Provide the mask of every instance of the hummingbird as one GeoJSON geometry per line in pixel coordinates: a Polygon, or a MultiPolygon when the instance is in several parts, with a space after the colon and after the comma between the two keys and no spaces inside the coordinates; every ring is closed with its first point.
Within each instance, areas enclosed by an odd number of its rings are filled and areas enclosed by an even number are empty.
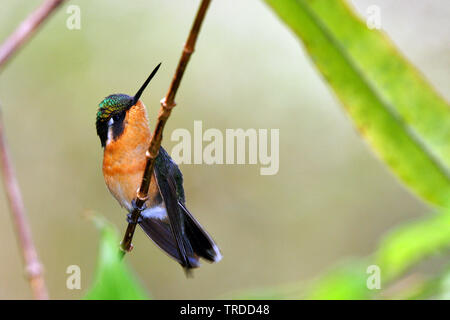
{"type": "MultiPolygon", "coordinates": [[[[103,99],[99,105],[96,117],[96,128],[103,150],[103,164],[102,169],[105,182],[110,192],[123,208],[128,210],[127,221],[132,224],[131,213],[136,207],[134,200],[142,179],[146,161],[146,153],[150,143],[151,133],[146,108],[140,97],[145,89],[160,67],[161,62],[152,72],[134,96],[123,94],[112,94],[103,99]]],[[[218,247],[212,238],[194,217],[187,208],[183,183],[183,177],[179,168],[161,145],[155,163],[148,194],[148,198],[138,220],[138,224],[154,243],[182,266],[187,271],[200,266],[200,257],[212,263],[220,261],[222,256],[218,247]]]]}

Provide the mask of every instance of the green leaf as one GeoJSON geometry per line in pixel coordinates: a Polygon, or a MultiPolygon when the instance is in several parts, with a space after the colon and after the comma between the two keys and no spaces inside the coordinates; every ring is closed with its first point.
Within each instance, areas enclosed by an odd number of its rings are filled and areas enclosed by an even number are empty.
{"type": "Polygon", "coordinates": [[[362,21],[355,16],[343,1],[315,0],[265,0],[303,42],[306,50],[326,80],[339,98],[361,134],[367,140],[377,153],[406,184],[420,196],[436,205],[450,207],[450,180],[449,176],[450,160],[450,108],[445,102],[423,78],[415,68],[403,58],[384,34],[379,31],[368,29],[362,21]]]}
{"type": "Polygon", "coordinates": [[[436,297],[437,299],[446,300],[450,300],[450,267],[448,267],[441,277],[439,279],[439,286],[440,292],[438,296],[436,297]]]}
{"type": "Polygon", "coordinates": [[[408,268],[425,258],[429,256],[450,248],[450,213],[445,213],[437,214],[430,218],[420,220],[403,226],[397,229],[383,239],[376,254],[376,264],[380,267],[383,281],[389,281],[401,274],[408,268]]]}
{"type": "Polygon", "coordinates": [[[98,262],[94,283],[84,298],[91,300],[114,300],[149,299],[141,285],[136,280],[125,263],[119,256],[119,241],[115,229],[105,221],[99,217],[95,217],[94,221],[101,231],[101,238],[98,262]]]}
{"type": "Polygon", "coordinates": [[[368,265],[360,261],[355,261],[349,262],[335,268],[315,282],[306,297],[307,299],[320,300],[364,300],[371,299],[374,294],[378,290],[369,290],[367,286],[367,280],[370,275],[366,273],[368,265]]]}

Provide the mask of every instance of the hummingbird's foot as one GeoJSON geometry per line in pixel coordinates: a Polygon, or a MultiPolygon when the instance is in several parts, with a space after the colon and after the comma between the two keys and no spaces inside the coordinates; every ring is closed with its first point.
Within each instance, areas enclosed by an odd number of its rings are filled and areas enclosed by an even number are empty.
{"type": "MultiPolygon", "coordinates": [[[[134,224],[135,222],[133,220],[132,213],[128,213],[127,216],[126,221],[131,224],[134,224]]],[[[138,219],[136,223],[138,223],[138,224],[142,222],[143,220],[142,215],[141,217],[140,213],[138,219]]]]}
{"type": "Polygon", "coordinates": [[[131,212],[135,210],[138,210],[142,212],[143,211],[147,208],[146,207],[145,203],[140,207],[137,205],[136,200],[137,199],[133,199],[131,202],[132,209],[131,212]]]}
{"type": "Polygon", "coordinates": [[[135,223],[132,218],[133,218],[133,212],[138,211],[139,213],[139,216],[136,223],[141,223],[143,220],[142,216],[140,213],[141,212],[146,209],[145,203],[142,207],[138,207],[134,198],[131,202],[132,210],[127,215],[127,222],[130,223],[135,223]]]}

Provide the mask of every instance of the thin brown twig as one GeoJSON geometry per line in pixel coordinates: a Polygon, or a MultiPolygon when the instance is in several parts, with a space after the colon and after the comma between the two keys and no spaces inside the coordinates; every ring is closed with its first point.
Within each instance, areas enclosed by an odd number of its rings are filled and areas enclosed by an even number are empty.
{"type": "MultiPolygon", "coordinates": [[[[42,300],[48,299],[48,294],[43,275],[43,269],[38,257],[37,252],[32,239],[31,232],[28,221],[26,217],[25,209],[17,179],[15,175],[12,163],[7,146],[0,110],[0,162],[6,193],[15,227],[20,248],[22,249],[22,254],[25,265],[25,271],[32,290],[34,298],[42,300]]],[[[46,0],[42,5],[32,12],[2,44],[0,47],[0,71],[10,59],[25,43],[37,30],[40,25],[49,17],[51,13],[61,5],[66,0],[46,0]]]]}
{"type": "Polygon", "coordinates": [[[34,33],[38,28],[55,9],[66,0],[46,0],[45,2],[28,16],[7,39],[3,43],[0,47],[0,71],[7,62],[12,56],[34,33]]]}
{"type": "Polygon", "coordinates": [[[29,225],[26,215],[25,209],[20,190],[7,145],[3,124],[1,110],[0,111],[0,162],[6,193],[15,227],[25,266],[25,271],[32,290],[33,295],[35,299],[44,300],[48,299],[48,295],[44,280],[42,266],[38,258],[37,252],[33,242],[29,225]]]}
{"type": "Polygon", "coordinates": [[[175,97],[187,65],[194,50],[196,41],[203,21],[211,0],[202,0],[198,10],[180,59],[177,68],[166,96],[161,101],[161,106],[148,151],[146,153],[146,164],[141,184],[136,196],[135,202],[137,208],[132,213],[131,217],[132,223],[129,223],[123,239],[121,243],[121,248],[122,256],[132,249],[132,241],[137,222],[143,206],[148,199],[148,192],[155,161],[161,145],[163,131],[167,120],[170,116],[172,110],[175,105],[175,97]]]}

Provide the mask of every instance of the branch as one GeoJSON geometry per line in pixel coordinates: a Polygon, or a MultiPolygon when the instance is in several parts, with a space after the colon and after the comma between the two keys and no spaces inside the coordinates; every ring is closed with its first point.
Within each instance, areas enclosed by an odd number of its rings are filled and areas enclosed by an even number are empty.
{"type": "Polygon", "coordinates": [[[19,26],[3,43],[0,48],[0,71],[15,52],[31,37],[38,28],[45,20],[58,6],[64,2],[64,0],[47,0],[26,18],[19,26]]]}
{"type": "Polygon", "coordinates": [[[169,118],[172,110],[175,105],[175,97],[185,70],[191,56],[194,50],[197,38],[208,7],[211,1],[209,0],[202,0],[195,19],[186,42],[175,73],[168,91],[166,95],[161,101],[161,106],[155,127],[146,156],[147,160],[141,184],[136,196],[135,202],[137,208],[133,210],[131,219],[134,223],[129,223],[123,239],[121,243],[122,256],[132,249],[132,241],[137,222],[142,210],[141,210],[148,198],[148,192],[155,161],[161,145],[163,130],[168,118],[169,118]]]}
{"type": "Polygon", "coordinates": [[[17,179],[15,175],[13,166],[7,145],[4,131],[1,110],[0,111],[0,162],[6,193],[15,227],[25,266],[25,271],[35,299],[44,300],[48,299],[48,295],[43,276],[43,271],[32,239],[31,232],[26,216],[25,209],[17,179]]]}
{"type": "MultiPolygon", "coordinates": [[[[12,163],[7,146],[0,109],[0,165],[7,196],[18,239],[19,245],[22,250],[22,254],[25,265],[25,271],[33,293],[34,298],[42,300],[48,299],[48,294],[44,280],[42,267],[40,262],[32,239],[31,232],[26,216],[25,209],[17,179],[15,175],[12,163]]],[[[9,60],[32,35],[36,32],[38,28],[49,16],[65,0],[47,0],[26,18],[12,34],[8,37],[0,47],[0,71],[9,60]]]]}

